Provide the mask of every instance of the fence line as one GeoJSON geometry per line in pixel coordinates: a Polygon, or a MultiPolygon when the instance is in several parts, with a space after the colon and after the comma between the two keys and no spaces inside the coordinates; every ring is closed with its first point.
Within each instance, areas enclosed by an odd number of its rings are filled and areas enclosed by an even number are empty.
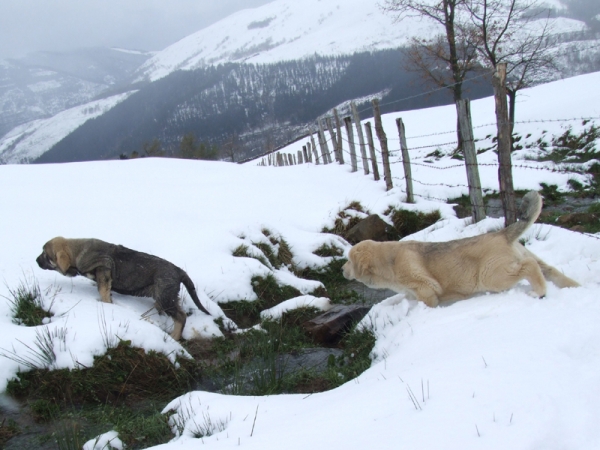
{"type": "MultiPolygon", "coordinates": [[[[369,164],[373,165],[373,175],[375,180],[379,180],[377,154],[381,156],[386,190],[393,189],[395,179],[405,181],[406,202],[414,202],[414,197],[433,199],[445,202],[448,199],[439,199],[414,193],[413,182],[421,186],[441,186],[452,188],[468,189],[471,206],[472,217],[475,222],[485,218],[485,210],[479,174],[479,167],[493,167],[506,177],[500,180],[500,195],[505,215],[505,225],[516,221],[517,211],[512,183],[512,168],[581,175],[585,173],[583,169],[569,164],[555,164],[551,167],[544,165],[536,166],[524,164],[514,164],[510,155],[510,141],[507,156],[506,143],[507,128],[502,129],[505,156],[494,163],[478,163],[475,143],[491,137],[475,139],[472,130],[495,125],[505,127],[508,122],[503,115],[498,119],[501,123],[480,124],[474,127],[471,121],[469,100],[462,100],[456,103],[460,124],[461,144],[456,140],[408,148],[406,140],[456,133],[456,130],[441,131],[407,138],[402,119],[396,118],[398,138],[388,138],[382,123],[378,100],[374,98],[372,102],[375,130],[380,144],[378,150],[374,146],[370,120],[364,126],[369,142],[369,154],[367,154],[362,124],[355,105],[351,103],[352,115],[343,118],[346,130],[346,138],[342,133],[337,111],[333,111],[337,127],[334,132],[331,117],[319,118],[315,128],[321,153],[317,153],[314,132],[305,138],[310,139],[297,154],[279,155],[262,160],[261,165],[293,165],[310,161],[310,151],[312,147],[316,164],[326,164],[333,163],[332,154],[338,164],[350,166],[353,173],[358,171],[358,159],[354,137],[358,135],[364,174],[370,175],[369,164]],[[408,151],[461,145],[463,162],[442,167],[434,165],[433,162],[412,162],[408,151]],[[465,168],[467,176],[467,184],[430,183],[413,178],[411,166],[431,168],[437,170],[465,168]],[[401,164],[404,172],[404,177],[392,176],[391,166],[401,164]],[[398,142],[398,148],[389,149],[388,140],[398,142]],[[348,155],[349,163],[345,161],[344,154],[348,155]],[[332,151],[328,145],[332,143],[332,151]]],[[[600,117],[580,117],[565,119],[542,119],[518,121],[514,124],[550,123],[582,121],[583,125],[600,119],[600,117]]],[[[497,145],[500,152],[500,141],[497,145]]]]}

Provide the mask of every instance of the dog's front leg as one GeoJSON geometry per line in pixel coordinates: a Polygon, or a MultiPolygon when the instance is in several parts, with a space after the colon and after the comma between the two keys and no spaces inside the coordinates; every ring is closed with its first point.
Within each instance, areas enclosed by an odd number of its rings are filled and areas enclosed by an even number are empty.
{"type": "Polygon", "coordinates": [[[98,291],[100,295],[102,302],[108,303],[112,303],[111,293],[112,283],[111,273],[109,269],[103,268],[97,268],[95,274],[95,278],[97,283],[98,291]]]}
{"type": "Polygon", "coordinates": [[[427,285],[421,285],[414,289],[417,299],[424,302],[428,306],[433,308],[438,306],[439,300],[437,295],[433,288],[427,285]]]}

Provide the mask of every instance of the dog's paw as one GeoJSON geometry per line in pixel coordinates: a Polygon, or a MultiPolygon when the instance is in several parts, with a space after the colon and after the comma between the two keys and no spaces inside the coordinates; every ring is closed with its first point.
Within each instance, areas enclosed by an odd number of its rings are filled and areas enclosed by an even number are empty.
{"type": "Polygon", "coordinates": [[[541,295],[532,290],[530,291],[528,291],[527,294],[528,295],[533,298],[540,299],[541,299],[545,298],[546,294],[543,294],[541,295]]]}

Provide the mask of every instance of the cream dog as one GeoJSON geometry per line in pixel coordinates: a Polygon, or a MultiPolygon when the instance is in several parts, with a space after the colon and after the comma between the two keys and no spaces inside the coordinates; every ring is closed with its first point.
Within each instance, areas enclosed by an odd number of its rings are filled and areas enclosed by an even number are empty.
{"type": "Polygon", "coordinates": [[[363,241],[350,248],[347,262],[343,267],[343,276],[350,280],[355,279],[372,288],[386,288],[399,292],[409,291],[430,307],[435,307],[442,301],[463,299],[478,293],[505,291],[524,278],[532,287],[531,296],[542,297],[546,294],[546,279],[561,288],[580,286],[577,282],[564,275],[555,268],[545,263],[518,242],[519,237],[535,222],[541,210],[542,200],[538,192],[532,191],[524,195],[519,221],[497,232],[487,233],[479,236],[444,242],[425,242],[413,241],[385,242],[363,241]]]}

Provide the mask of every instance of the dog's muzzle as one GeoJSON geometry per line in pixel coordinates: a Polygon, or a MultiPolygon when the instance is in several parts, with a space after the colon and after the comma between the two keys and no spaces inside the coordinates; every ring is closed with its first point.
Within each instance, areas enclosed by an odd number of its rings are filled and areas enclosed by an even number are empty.
{"type": "Polygon", "coordinates": [[[45,270],[54,270],[56,266],[52,264],[52,263],[45,253],[42,253],[37,257],[36,261],[39,267],[45,270]]]}

